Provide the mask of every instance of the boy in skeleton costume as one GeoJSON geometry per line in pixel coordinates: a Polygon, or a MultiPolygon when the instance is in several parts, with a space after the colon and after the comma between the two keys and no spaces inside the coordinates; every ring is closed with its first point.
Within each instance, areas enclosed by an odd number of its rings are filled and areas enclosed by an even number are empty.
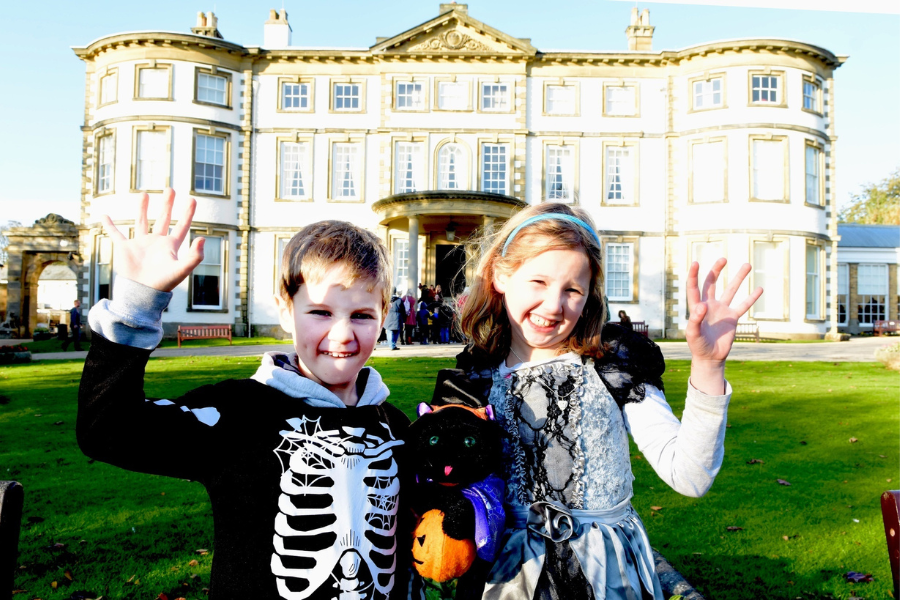
{"type": "Polygon", "coordinates": [[[126,239],[106,216],[103,223],[115,241],[117,277],[112,301],[103,300],[90,311],[89,321],[94,334],[79,392],[78,440],[86,455],[132,470],[196,480],[208,488],[215,522],[215,558],[211,578],[211,598],[371,600],[403,596],[406,540],[399,504],[402,437],[410,421],[398,409],[384,402],[389,393],[376,370],[363,366],[375,347],[390,296],[390,268],[386,250],[376,236],[348,223],[329,221],[312,224],[300,231],[285,248],[277,302],[282,327],[294,336],[294,353],[267,353],[254,377],[200,387],[177,399],[146,399],[142,387],[145,364],[162,337],[161,316],[175,288],[202,259],[202,237],[177,255],[188,232],[195,205],[192,199],[183,217],[168,235],[174,192],[167,191],[161,217],[148,232],[146,193],[142,200],[134,238],[126,239]]]}

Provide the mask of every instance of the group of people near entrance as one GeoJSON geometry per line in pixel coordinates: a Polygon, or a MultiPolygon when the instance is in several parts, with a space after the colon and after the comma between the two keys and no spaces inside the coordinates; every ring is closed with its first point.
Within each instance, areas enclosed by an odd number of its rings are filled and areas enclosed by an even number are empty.
{"type": "Polygon", "coordinates": [[[435,344],[448,344],[457,340],[456,332],[452,330],[455,312],[465,300],[468,291],[463,292],[452,305],[450,299],[443,296],[441,285],[429,285],[419,284],[419,294],[417,299],[409,289],[399,296],[395,290],[392,294],[384,326],[383,337],[378,339],[389,343],[391,350],[398,350],[398,345],[411,345],[417,342],[422,345],[435,344]]]}
{"type": "MultiPolygon", "coordinates": [[[[546,203],[525,208],[485,241],[457,321],[466,345],[457,358],[458,375],[475,391],[458,402],[495,420],[503,430],[501,499],[505,512],[494,557],[467,589],[432,588],[413,567],[413,533],[416,517],[409,508],[410,468],[419,457],[408,451],[409,418],[387,400],[391,391],[374,368],[366,366],[387,318],[389,332],[408,331],[391,320],[395,304],[411,315],[411,293],[393,296],[389,253],[377,235],[345,221],[322,221],[302,228],[285,247],[276,303],[281,326],[293,336],[293,351],[266,353],[250,379],[220,381],[168,399],[147,398],[142,390],[145,364],[163,335],[161,318],[174,290],[203,259],[203,237],[185,246],[196,204],[191,199],[170,232],[174,193],[168,189],[153,227],[148,226],[146,193],[139,205],[134,237],[124,234],[105,216],[105,230],[113,238],[117,272],[112,300],[103,300],[88,313],[92,337],[79,392],[78,440],[86,455],[127,469],[199,481],[209,491],[215,522],[210,598],[335,598],[344,599],[465,597],[499,599],[611,599],[664,598],[645,528],[630,502],[633,492],[628,435],[659,476],[677,492],[698,498],[708,491],[723,462],[727,407],[733,390],[723,375],[738,321],[763,291],[733,301],[751,266],[736,268],[725,290],[715,289],[726,259],[719,259],[701,281],[696,261],[685,278],[690,315],[684,329],[693,360],[686,392],[683,419],[675,417],[662,390],[663,359],[657,345],[608,320],[603,295],[604,267],[601,241],[589,214],[574,206],[546,203]]],[[[432,442],[455,434],[449,430],[434,432],[432,442]]],[[[433,301],[421,290],[415,307],[433,301]]],[[[403,380],[390,382],[393,390],[403,389],[403,380]]]]}

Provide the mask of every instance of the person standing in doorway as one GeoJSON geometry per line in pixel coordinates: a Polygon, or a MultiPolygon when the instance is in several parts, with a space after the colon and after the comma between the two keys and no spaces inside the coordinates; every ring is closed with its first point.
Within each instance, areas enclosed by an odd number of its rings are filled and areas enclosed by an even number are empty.
{"type": "Polygon", "coordinates": [[[62,345],[63,351],[67,350],[69,344],[74,342],[74,348],[77,352],[82,350],[80,342],[81,340],[81,327],[82,329],[80,308],[81,304],[80,300],[76,299],[73,304],[73,308],[70,309],[70,327],[72,336],[71,339],[67,338],[62,345]]]}

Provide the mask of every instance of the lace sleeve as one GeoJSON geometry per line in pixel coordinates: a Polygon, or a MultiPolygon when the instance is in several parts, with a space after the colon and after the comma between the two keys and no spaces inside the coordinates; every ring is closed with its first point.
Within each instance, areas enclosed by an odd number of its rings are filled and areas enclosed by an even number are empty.
{"type": "Polygon", "coordinates": [[[595,359],[594,364],[599,376],[621,409],[628,403],[638,403],[644,400],[646,393],[646,384],[661,390],[665,390],[661,378],[666,366],[661,351],[656,344],[643,336],[628,330],[615,323],[607,323],[603,328],[601,336],[604,352],[603,358],[595,359]]]}

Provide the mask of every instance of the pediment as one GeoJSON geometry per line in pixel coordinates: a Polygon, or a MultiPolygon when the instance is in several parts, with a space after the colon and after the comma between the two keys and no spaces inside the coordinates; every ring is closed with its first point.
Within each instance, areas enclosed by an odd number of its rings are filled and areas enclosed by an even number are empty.
{"type": "Polygon", "coordinates": [[[433,20],[388,39],[379,41],[370,51],[379,54],[432,54],[436,53],[453,55],[533,56],[537,50],[526,40],[515,38],[488,26],[458,11],[450,11],[433,20]]]}

